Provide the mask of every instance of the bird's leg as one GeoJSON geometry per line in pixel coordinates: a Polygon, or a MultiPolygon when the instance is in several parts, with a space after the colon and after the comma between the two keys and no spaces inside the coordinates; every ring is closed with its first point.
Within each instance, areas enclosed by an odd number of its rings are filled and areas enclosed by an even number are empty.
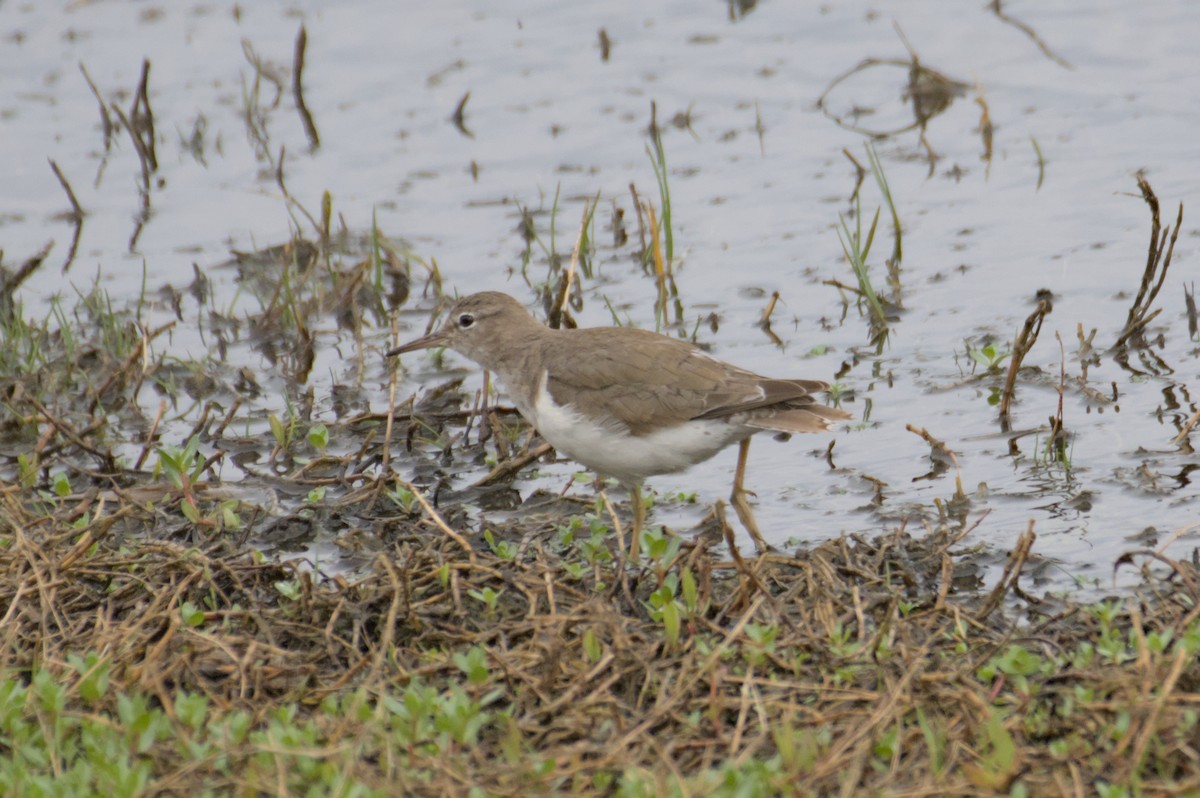
{"type": "Polygon", "coordinates": [[[632,531],[630,543],[630,559],[636,567],[640,552],[640,539],[645,521],[645,505],[642,499],[640,485],[634,484],[630,487],[630,498],[633,514],[632,531]]]}
{"type": "Polygon", "coordinates": [[[769,548],[758,527],[747,496],[748,492],[744,487],[744,476],[749,450],[750,438],[748,437],[740,441],[737,465],[732,493],[730,497],[730,501],[740,521],[752,538],[759,552],[765,552],[769,548]]]}
{"type": "Polygon", "coordinates": [[[627,555],[628,550],[625,544],[622,525],[616,513],[605,492],[601,489],[600,496],[612,519],[614,531],[617,537],[618,556],[615,565],[614,578],[610,596],[616,598],[618,591],[624,594],[630,608],[637,608],[632,595],[627,574],[629,557],[627,555]]]}

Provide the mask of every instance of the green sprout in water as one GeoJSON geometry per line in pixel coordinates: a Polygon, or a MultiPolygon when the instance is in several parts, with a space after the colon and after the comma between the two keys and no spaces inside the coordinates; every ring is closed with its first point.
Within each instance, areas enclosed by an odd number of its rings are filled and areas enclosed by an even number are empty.
{"type": "Polygon", "coordinates": [[[662,584],[649,598],[644,604],[652,620],[662,624],[668,642],[675,643],[680,639],[682,620],[682,608],[676,597],[678,578],[675,572],[667,575],[662,584]]]}
{"type": "Polygon", "coordinates": [[[991,342],[981,347],[975,347],[968,343],[967,348],[968,355],[976,365],[983,366],[987,372],[999,371],[1002,364],[1012,355],[1010,350],[1001,351],[991,342]]]}
{"type": "Polygon", "coordinates": [[[329,441],[328,429],[324,423],[319,423],[312,426],[309,430],[307,436],[308,443],[324,455],[329,441]]]}
{"type": "Polygon", "coordinates": [[[504,591],[496,591],[490,587],[485,587],[482,589],[474,589],[468,590],[468,595],[484,604],[486,608],[486,612],[489,618],[495,616],[500,596],[503,595],[504,591]]]}
{"type": "Polygon", "coordinates": [[[398,507],[408,515],[416,511],[418,507],[418,501],[416,495],[410,490],[399,484],[393,489],[385,491],[385,495],[398,507]]]}
{"type": "Polygon", "coordinates": [[[182,449],[172,446],[165,446],[157,449],[158,461],[156,472],[165,474],[177,488],[189,493],[193,484],[201,480],[206,460],[199,455],[199,437],[193,434],[182,449]]]}
{"type": "Polygon", "coordinates": [[[70,495],[72,491],[70,480],[65,472],[59,472],[54,475],[52,482],[52,489],[55,496],[62,498],[70,495]]]}
{"type": "Polygon", "coordinates": [[[492,552],[500,559],[506,561],[513,561],[517,558],[518,549],[517,545],[507,540],[501,539],[497,539],[490,529],[484,532],[485,541],[487,542],[492,552]]]}

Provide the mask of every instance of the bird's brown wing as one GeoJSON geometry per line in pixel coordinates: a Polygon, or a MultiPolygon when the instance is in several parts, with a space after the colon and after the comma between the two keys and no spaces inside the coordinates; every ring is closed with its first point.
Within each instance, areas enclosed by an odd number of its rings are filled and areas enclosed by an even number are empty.
{"type": "Polygon", "coordinates": [[[595,330],[563,331],[586,345],[572,350],[590,353],[584,358],[565,356],[559,346],[547,353],[548,389],[555,403],[594,404],[594,411],[604,410],[616,423],[636,434],[694,419],[723,417],[771,406],[803,406],[814,402],[810,392],[827,389],[827,383],[813,380],[772,380],[735,367],[711,357],[690,343],[642,330],[628,329],[606,329],[603,336],[594,336],[595,330]]]}

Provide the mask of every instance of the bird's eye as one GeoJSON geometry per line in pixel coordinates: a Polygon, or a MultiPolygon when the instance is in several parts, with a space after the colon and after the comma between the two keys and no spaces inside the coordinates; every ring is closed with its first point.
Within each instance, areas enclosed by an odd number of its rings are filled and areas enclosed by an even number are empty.
{"type": "Polygon", "coordinates": [[[458,317],[458,324],[462,329],[470,328],[475,322],[475,318],[472,314],[464,313],[458,317]]]}

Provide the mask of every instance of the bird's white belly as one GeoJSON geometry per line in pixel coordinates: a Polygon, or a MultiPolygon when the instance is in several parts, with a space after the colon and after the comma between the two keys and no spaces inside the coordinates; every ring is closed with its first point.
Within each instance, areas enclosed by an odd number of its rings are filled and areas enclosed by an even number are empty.
{"type": "Polygon", "coordinates": [[[747,436],[754,431],[722,420],[695,420],[636,436],[620,429],[620,424],[602,425],[570,409],[554,403],[548,391],[543,389],[536,395],[531,421],[545,439],[561,453],[604,475],[626,482],[638,482],[651,475],[676,472],[709,458],[730,444],[747,436]]]}

